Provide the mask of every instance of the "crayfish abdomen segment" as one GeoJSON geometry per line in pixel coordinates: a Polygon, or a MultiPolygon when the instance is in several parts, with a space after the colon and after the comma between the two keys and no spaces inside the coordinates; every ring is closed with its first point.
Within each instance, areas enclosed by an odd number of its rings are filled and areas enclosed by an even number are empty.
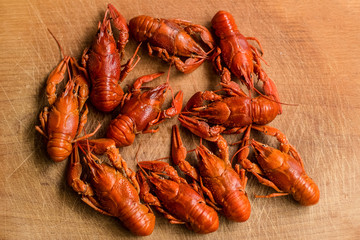
{"type": "Polygon", "coordinates": [[[231,36],[233,36],[235,32],[238,32],[238,29],[234,19],[232,15],[225,11],[218,11],[213,18],[211,22],[212,26],[215,30],[215,34],[221,39],[231,36]]]}
{"type": "Polygon", "coordinates": [[[174,50],[175,39],[176,35],[181,29],[180,27],[173,23],[169,21],[162,19],[154,18],[147,16],[142,15],[134,18],[130,20],[129,24],[129,28],[132,35],[136,41],[140,42],[144,41],[148,41],[151,45],[163,48],[170,54],[176,54],[174,50]]]}
{"type": "Polygon", "coordinates": [[[111,167],[105,164],[101,164],[99,168],[93,170],[92,186],[94,186],[95,191],[103,210],[114,216],[119,218],[124,225],[134,234],[143,236],[152,234],[155,224],[155,216],[151,213],[150,213],[148,208],[140,203],[139,195],[134,187],[128,179],[111,167]]]}
{"type": "Polygon", "coordinates": [[[47,143],[47,150],[49,155],[55,162],[59,162],[64,160],[71,154],[72,150],[72,144],[71,142],[73,138],[70,136],[65,134],[59,133],[54,133],[47,143]]]}
{"type": "MultiPolygon", "coordinates": [[[[191,228],[194,232],[201,233],[209,233],[213,232],[217,230],[219,225],[219,221],[217,212],[214,209],[207,205],[205,201],[189,186],[184,184],[179,184],[179,195],[177,200],[172,203],[176,203],[179,209],[183,209],[182,216],[184,220],[187,220],[191,228]],[[184,209],[184,202],[187,205],[184,209]]],[[[169,205],[170,210],[173,207],[169,205]]]]}
{"type": "Polygon", "coordinates": [[[278,114],[280,110],[281,105],[274,100],[273,100],[265,98],[266,97],[258,96],[260,97],[253,98],[251,103],[252,111],[253,122],[256,124],[263,125],[267,124],[274,120],[278,114]]]}
{"type": "Polygon", "coordinates": [[[160,26],[160,19],[157,19],[147,16],[142,15],[137,17],[133,18],[129,21],[129,27],[130,33],[134,38],[136,41],[141,42],[147,40],[148,38],[151,39],[153,35],[157,30],[160,26]]]}
{"type": "Polygon", "coordinates": [[[318,187],[314,181],[308,176],[305,173],[301,176],[300,176],[292,188],[290,192],[296,201],[299,201],[300,204],[307,206],[316,204],[319,200],[320,196],[320,192],[318,187]]]}
{"type": "Polygon", "coordinates": [[[114,190],[113,198],[108,200],[116,200],[118,204],[117,205],[117,216],[129,230],[133,232],[134,234],[143,236],[148,235],[153,231],[155,224],[155,216],[151,213],[149,213],[149,209],[144,205],[141,204],[139,197],[135,189],[128,180],[124,178],[124,180],[118,184],[114,186],[114,190]]]}
{"type": "Polygon", "coordinates": [[[217,230],[219,225],[219,221],[217,213],[214,209],[207,205],[204,199],[191,187],[187,184],[179,183],[179,184],[172,181],[162,179],[164,180],[160,180],[160,185],[157,183],[155,192],[162,204],[170,213],[180,220],[186,222],[189,228],[198,233],[208,233],[213,232],[217,230]]]}
{"type": "Polygon", "coordinates": [[[134,124],[132,120],[132,119],[125,115],[119,115],[118,117],[112,120],[107,131],[107,138],[112,138],[115,142],[117,147],[125,146],[129,146],[130,145],[134,142],[135,136],[134,124]]]}
{"type": "Polygon", "coordinates": [[[248,198],[245,192],[245,191],[238,190],[234,190],[231,192],[225,197],[223,203],[222,210],[224,214],[228,219],[239,222],[243,222],[249,219],[251,212],[251,206],[248,198]]]}
{"type": "Polygon", "coordinates": [[[104,112],[109,112],[115,109],[119,104],[124,94],[123,90],[117,82],[118,81],[107,80],[103,80],[105,81],[97,80],[94,85],[90,95],[90,99],[92,103],[97,109],[101,109],[104,112]]]}
{"type": "Polygon", "coordinates": [[[214,211],[211,207],[207,206],[205,202],[203,202],[203,204],[198,203],[195,207],[194,205],[193,213],[194,221],[190,222],[189,224],[194,232],[201,233],[205,234],[213,232],[217,230],[219,226],[219,221],[218,216],[215,210],[214,211]]]}
{"type": "Polygon", "coordinates": [[[155,225],[155,215],[149,212],[149,210],[146,206],[136,202],[136,205],[134,202],[134,206],[133,211],[129,212],[129,218],[125,219],[124,220],[123,222],[126,227],[135,234],[141,236],[145,236],[149,235],[153,232],[155,225]]]}

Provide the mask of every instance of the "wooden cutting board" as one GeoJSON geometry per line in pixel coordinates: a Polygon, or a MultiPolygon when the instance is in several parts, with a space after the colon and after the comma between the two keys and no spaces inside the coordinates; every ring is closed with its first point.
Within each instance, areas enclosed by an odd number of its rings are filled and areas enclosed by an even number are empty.
{"type": "MultiPolygon", "coordinates": [[[[233,14],[240,30],[246,36],[253,36],[259,39],[265,51],[264,57],[269,64],[263,68],[277,85],[282,102],[297,106],[283,105],[283,114],[277,117],[270,125],[280,129],[298,150],[304,160],[307,172],[317,183],[321,192],[320,202],[315,206],[303,207],[288,197],[265,199],[255,199],[254,194],[270,194],[273,190],[259,184],[250,173],[247,189],[252,206],[251,218],[246,223],[233,223],[221,216],[218,232],[207,235],[198,235],[188,230],[182,225],[171,225],[158,212],[155,231],[146,239],[226,239],[230,237],[235,239],[353,239],[360,236],[360,189],[359,185],[360,135],[360,82],[359,78],[360,60],[360,6],[359,1],[227,1],[135,1],[125,0],[112,2],[127,19],[143,14],[156,17],[185,19],[209,27],[213,15],[219,10],[227,10],[233,14]]],[[[56,164],[47,157],[44,140],[35,130],[34,125],[39,124],[38,115],[46,103],[44,92],[46,77],[61,59],[59,49],[46,28],[50,28],[62,45],[66,54],[80,58],[83,49],[89,45],[95,35],[98,21],[102,19],[108,1],[74,1],[2,0],[1,4],[0,69],[0,108],[1,116],[0,133],[1,181],[0,196],[1,200],[0,211],[1,216],[0,239],[119,239],[133,236],[116,219],[100,214],[82,202],[77,194],[65,182],[67,160],[56,164]]],[[[139,160],[148,160],[168,156],[170,152],[170,140],[171,126],[179,121],[175,118],[161,124],[159,132],[138,136],[132,146],[121,149],[121,153],[131,167],[135,170],[135,154],[140,147],[139,160]]],[[[215,74],[210,63],[205,63],[193,73],[185,75],[172,68],[170,82],[175,92],[183,89],[185,102],[196,91],[219,89],[219,79],[215,74]]],[[[149,57],[145,48],[140,51],[141,60],[136,68],[130,74],[122,85],[131,84],[138,76],[168,70],[168,65],[156,58],[149,57]]],[[[92,129],[99,121],[104,125],[96,137],[102,137],[112,116],[99,113],[90,106],[88,129],[92,129]]],[[[186,147],[192,149],[199,143],[199,139],[181,127],[186,147]]],[[[136,45],[132,39],[126,47],[126,59],[132,55],[136,45]]],[[[253,138],[270,143],[274,143],[272,139],[254,133],[253,138]]],[[[242,135],[225,136],[230,143],[239,140],[242,135]]],[[[149,84],[154,86],[165,81],[163,77],[149,84]]],[[[195,156],[190,153],[189,159],[195,162],[195,156]]]]}

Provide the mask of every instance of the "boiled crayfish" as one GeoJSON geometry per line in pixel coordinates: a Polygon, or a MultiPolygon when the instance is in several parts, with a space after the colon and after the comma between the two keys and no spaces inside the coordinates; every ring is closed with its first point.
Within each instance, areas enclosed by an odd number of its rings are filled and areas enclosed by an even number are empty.
{"type": "MultiPolygon", "coordinates": [[[[211,22],[216,35],[219,39],[219,47],[216,48],[216,52],[213,57],[215,68],[218,72],[222,73],[224,67],[222,61],[223,61],[233,74],[241,80],[250,89],[255,89],[254,86],[253,76],[254,72],[258,75],[258,79],[268,86],[265,89],[265,95],[273,95],[273,100],[279,103],[280,101],[276,86],[272,80],[267,75],[263,69],[262,70],[260,59],[262,59],[261,55],[255,47],[248,43],[248,40],[256,40],[262,50],[260,42],[255,37],[244,37],[238,29],[233,16],[228,12],[224,11],[220,11],[216,13],[211,22]]],[[[279,115],[282,111],[281,106],[279,106],[279,115]]]]}
{"type": "Polygon", "coordinates": [[[116,118],[112,120],[107,131],[107,137],[113,139],[116,143],[117,147],[132,145],[136,134],[141,133],[153,133],[158,130],[149,128],[161,123],[161,122],[176,115],[181,111],[183,95],[181,90],[175,97],[170,108],[162,111],[161,108],[165,100],[166,93],[170,87],[168,82],[169,78],[166,83],[160,85],[143,92],[141,90],[141,86],[145,83],[149,82],[162,75],[162,72],[139,77],[134,83],[130,92],[124,97],[124,101],[121,107],[120,113],[116,118]]]}
{"type": "MultiPolygon", "coordinates": [[[[202,144],[195,149],[198,161],[198,171],[185,160],[187,153],[186,149],[183,145],[178,128],[175,124],[172,130],[172,160],[184,173],[200,183],[201,188],[210,199],[210,204],[221,211],[228,219],[239,222],[244,222],[249,218],[251,211],[251,207],[245,189],[247,181],[247,177],[245,175],[245,170],[237,168],[237,173],[232,167],[228,157],[228,148],[220,149],[221,158],[220,158],[214,154],[202,144]]],[[[218,145],[221,148],[228,145],[221,142],[227,141],[222,138],[218,145]]]]}
{"type": "Polygon", "coordinates": [[[129,30],[125,19],[116,9],[112,4],[109,4],[102,23],[99,21],[98,31],[95,39],[89,49],[85,49],[82,61],[83,66],[87,68],[92,87],[90,98],[93,105],[99,110],[105,112],[109,112],[115,109],[120,103],[123,97],[124,93],[119,83],[123,81],[128,74],[135,66],[140,59],[139,57],[135,62],[136,55],[140,46],[138,47],[133,56],[125,65],[122,70],[121,60],[124,53],[124,49],[129,37],[129,30]],[[107,14],[110,14],[112,21],[117,29],[120,31],[118,44],[116,44],[112,31],[110,21],[107,14]]]}
{"type": "Polygon", "coordinates": [[[190,22],[182,20],[171,20],[155,18],[143,15],[131,19],[129,23],[130,32],[136,41],[141,42],[147,42],[148,49],[151,56],[153,52],[157,52],[157,56],[167,62],[173,63],[178,70],[185,73],[190,73],[196,69],[206,60],[208,55],[214,48],[214,41],[211,34],[208,29],[200,25],[191,24],[190,22]],[[205,52],[201,46],[191,35],[199,34],[201,39],[210,49],[208,52],[205,52]],[[187,58],[185,62],[180,58],[187,58]]]}
{"type": "Polygon", "coordinates": [[[143,161],[137,163],[140,168],[136,175],[140,186],[140,197],[148,204],[155,207],[160,212],[173,224],[186,224],[186,226],[195,232],[204,234],[213,232],[217,230],[219,225],[218,215],[214,209],[207,205],[205,200],[194,187],[188,184],[185,179],[179,177],[175,169],[167,163],[160,161],[143,161]],[[145,170],[149,170],[151,174],[147,174],[145,170]],[[150,192],[152,191],[156,194],[154,195],[150,192]]]}
{"type": "Polygon", "coordinates": [[[258,126],[254,125],[248,127],[243,139],[242,148],[238,156],[238,161],[242,167],[256,176],[259,182],[276,190],[279,193],[275,193],[265,196],[256,196],[259,197],[272,197],[288,195],[292,195],[294,199],[302,205],[314,205],[319,201],[320,193],[319,189],[315,182],[305,173],[303,162],[298,152],[288,141],[285,135],[277,129],[269,126],[258,126]],[[280,150],[274,148],[251,139],[249,139],[251,128],[255,129],[264,133],[267,135],[274,136],[280,143],[280,150]],[[251,146],[254,148],[258,164],[253,163],[248,159],[249,149],[245,148],[248,144],[249,140],[251,146]]]}
{"type": "Polygon", "coordinates": [[[119,218],[125,227],[135,234],[144,236],[149,235],[153,232],[155,224],[155,217],[148,207],[140,203],[140,199],[138,194],[139,186],[135,177],[135,173],[127,167],[126,163],[122,158],[118,150],[115,146],[115,142],[110,139],[96,139],[94,140],[88,140],[88,146],[86,142],[76,143],[71,158],[67,180],[69,185],[78,193],[82,195],[82,200],[92,208],[103,214],[119,218]],[[89,169],[90,174],[89,179],[81,179],[83,168],[80,160],[78,148],[80,147],[86,155],[84,159],[85,164],[89,169]],[[112,165],[102,162],[94,154],[104,154],[105,152],[112,165]],[[88,152],[83,149],[90,145],[88,152]]]}
{"type": "Polygon", "coordinates": [[[40,126],[35,126],[36,130],[46,137],[47,141],[47,151],[49,155],[56,163],[64,160],[72,153],[72,144],[76,141],[92,136],[97,131],[79,138],[78,137],[80,133],[87,121],[87,117],[88,109],[85,103],[88,93],[88,88],[86,78],[86,71],[78,65],[76,61],[73,57],[65,56],[55,69],[52,71],[47,80],[46,93],[48,101],[50,105],[50,109],[47,107],[41,112],[39,117],[41,124],[40,126]],[[70,61],[71,71],[68,75],[72,78],[67,83],[63,92],[60,96],[56,97],[56,86],[64,80],[66,71],[67,71],[70,61]],[[85,104],[85,109],[80,118],[80,112],[85,104]]]}
{"type": "MultiPolygon", "coordinates": [[[[247,96],[242,90],[238,84],[230,80],[230,73],[225,67],[220,85],[224,86],[221,90],[226,93],[221,95],[212,91],[198,92],[191,97],[179,117],[179,119],[182,125],[198,136],[210,141],[217,141],[222,133],[239,133],[245,131],[246,127],[253,123],[263,125],[268,123],[275,119],[279,112],[280,104],[274,101],[274,95],[271,94],[266,96],[260,95],[254,98],[247,96]]],[[[269,88],[266,81],[263,86],[264,89],[269,88]]]]}

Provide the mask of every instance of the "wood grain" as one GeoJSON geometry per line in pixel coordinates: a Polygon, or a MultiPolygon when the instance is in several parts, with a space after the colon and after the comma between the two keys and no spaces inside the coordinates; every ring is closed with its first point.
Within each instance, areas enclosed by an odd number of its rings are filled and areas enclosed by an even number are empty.
{"type": "MultiPolygon", "coordinates": [[[[127,19],[141,14],[166,18],[181,18],[210,27],[210,19],[219,10],[227,10],[233,14],[240,30],[244,35],[258,37],[266,51],[264,57],[270,65],[264,67],[268,74],[276,83],[283,102],[298,105],[283,107],[284,113],[270,124],[282,130],[301,153],[308,174],[318,183],[321,193],[320,203],[312,207],[301,207],[289,197],[266,199],[254,199],[253,194],[266,194],[273,191],[261,185],[250,174],[247,189],[252,205],[252,215],[248,221],[240,224],[227,221],[222,215],[219,231],[208,235],[196,235],[181,225],[171,225],[158,214],[155,232],[146,239],[156,239],[168,237],[175,239],[225,239],[230,238],[248,239],[354,239],[360,236],[360,188],[358,182],[360,178],[360,152],[357,148],[360,144],[360,70],[360,1],[354,1],[232,1],[228,0],[220,1],[133,1],[126,0],[112,2],[127,19]]],[[[48,74],[62,57],[53,39],[47,32],[47,27],[57,36],[67,54],[80,57],[83,50],[91,41],[96,31],[97,23],[103,16],[108,1],[59,1],[13,1],[5,0],[0,3],[1,10],[0,20],[3,31],[0,36],[0,120],[0,156],[2,160],[0,187],[0,239],[119,239],[132,236],[116,219],[102,215],[84,204],[65,182],[66,162],[54,164],[46,154],[44,140],[33,128],[38,122],[38,114],[45,105],[44,86],[48,74]]],[[[135,168],[134,157],[140,145],[139,159],[143,160],[169,156],[171,125],[178,123],[176,118],[162,124],[159,133],[137,136],[135,144],[120,151],[131,167],[135,168]]],[[[218,79],[209,64],[204,64],[196,71],[186,76],[172,69],[170,82],[175,91],[183,89],[185,101],[196,91],[217,88],[218,79]]],[[[149,57],[144,49],[140,52],[142,59],[134,71],[128,76],[123,85],[131,84],[136,77],[158,71],[167,71],[168,66],[156,58],[149,57]]],[[[97,113],[90,106],[89,128],[93,127],[100,121],[107,125],[112,116],[97,113]]],[[[192,148],[198,143],[199,139],[182,129],[186,146],[192,148]]],[[[130,57],[135,48],[135,42],[130,42],[126,49],[126,58],[130,57]]],[[[230,141],[236,141],[240,136],[225,136],[230,141]]],[[[272,140],[255,134],[255,138],[266,141],[272,140]]],[[[166,78],[159,78],[152,86],[163,82],[166,78]]],[[[99,134],[104,134],[105,126],[99,134]]]]}

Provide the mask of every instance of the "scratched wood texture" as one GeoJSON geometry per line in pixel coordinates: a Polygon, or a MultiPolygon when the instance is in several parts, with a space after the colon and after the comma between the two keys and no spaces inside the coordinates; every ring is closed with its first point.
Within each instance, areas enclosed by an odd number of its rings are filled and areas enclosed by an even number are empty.
{"type": "MultiPolygon", "coordinates": [[[[171,225],[157,213],[156,230],[146,239],[161,239],[168,237],[175,239],[225,239],[229,237],[241,239],[354,239],[360,236],[360,188],[358,182],[360,178],[360,117],[360,59],[360,1],[293,1],[289,0],[257,1],[221,1],[209,0],[189,1],[134,1],[126,0],[112,2],[127,19],[143,14],[157,17],[186,19],[209,27],[212,16],[220,9],[230,11],[234,16],[239,28],[244,35],[258,37],[266,51],[264,57],[270,66],[263,66],[270,77],[276,82],[282,102],[296,104],[296,106],[283,106],[283,114],[275,119],[271,125],[283,131],[302,156],[308,173],[317,183],[321,192],[320,203],[311,207],[301,207],[289,197],[266,199],[255,199],[254,194],[267,194],[273,191],[261,185],[250,174],[247,189],[252,206],[251,218],[245,223],[233,223],[220,216],[220,226],[217,232],[207,235],[196,235],[181,225],[171,225]]],[[[47,76],[61,58],[58,47],[48,32],[47,27],[57,36],[66,53],[79,58],[84,48],[90,44],[96,31],[97,23],[103,16],[108,1],[72,1],[3,0],[0,4],[1,8],[0,61],[0,154],[1,162],[0,201],[0,239],[111,239],[134,238],[116,219],[101,214],[84,204],[79,197],[65,182],[66,161],[54,164],[46,154],[44,139],[34,130],[40,111],[46,104],[44,89],[47,76]]],[[[178,123],[176,118],[162,124],[159,133],[137,136],[134,145],[120,150],[127,163],[133,168],[136,151],[140,146],[139,160],[152,159],[169,156],[171,125],[178,123]]],[[[196,91],[208,89],[215,90],[219,80],[215,75],[210,64],[206,63],[190,75],[184,75],[172,69],[170,82],[175,91],[183,89],[185,101],[196,91]]],[[[148,56],[146,50],[142,49],[140,63],[122,85],[131,84],[136,77],[158,71],[167,71],[168,66],[159,60],[148,56]]],[[[103,135],[111,116],[98,113],[90,106],[88,130],[92,128],[100,121],[104,125],[97,136],[103,135]]],[[[200,140],[182,128],[185,145],[191,150],[200,140]]],[[[132,55],[136,45],[132,40],[126,47],[126,59],[132,55]]],[[[253,137],[271,144],[272,139],[254,133],[253,137]]],[[[230,141],[237,141],[242,136],[225,136],[230,141]]],[[[154,86],[166,80],[162,77],[149,85],[154,86]]],[[[194,161],[194,155],[190,154],[190,160],[194,161]]],[[[232,147],[232,153],[237,149],[232,147]]]]}

